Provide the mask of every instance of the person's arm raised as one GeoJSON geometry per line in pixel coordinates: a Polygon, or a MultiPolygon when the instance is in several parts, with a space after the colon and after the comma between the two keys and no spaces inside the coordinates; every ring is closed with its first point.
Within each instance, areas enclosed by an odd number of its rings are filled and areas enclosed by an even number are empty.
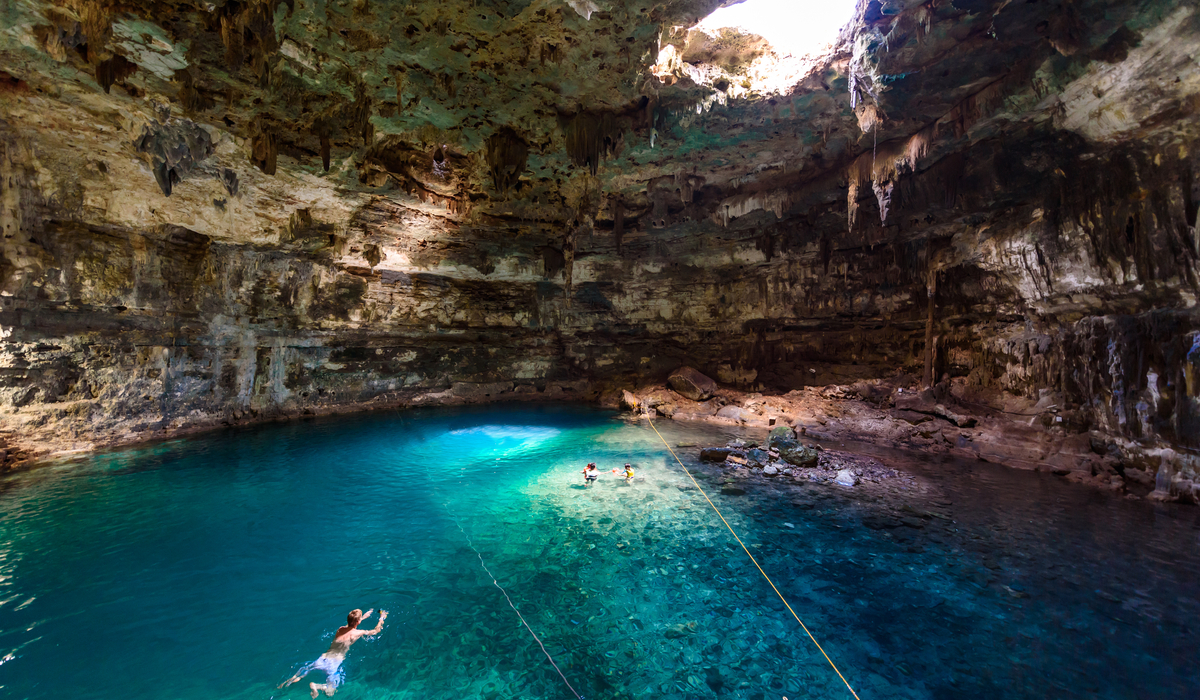
{"type": "Polygon", "coordinates": [[[377,625],[374,629],[363,632],[363,636],[372,636],[379,633],[383,626],[385,620],[388,614],[386,610],[381,610],[377,625]]]}

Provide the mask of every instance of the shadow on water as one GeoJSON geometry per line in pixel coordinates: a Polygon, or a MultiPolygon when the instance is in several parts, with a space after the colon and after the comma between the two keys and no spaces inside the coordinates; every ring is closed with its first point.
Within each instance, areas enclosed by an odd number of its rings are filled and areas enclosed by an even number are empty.
{"type": "MultiPolygon", "coordinates": [[[[479,562],[484,561],[571,683],[587,698],[825,698],[850,696],[649,429],[595,408],[517,405],[336,418],[223,432],[53,465],[0,479],[0,658],[0,687],[14,698],[302,698],[307,688],[273,690],[292,670],[320,654],[350,607],[391,610],[383,635],[353,647],[339,698],[563,698],[571,695],[479,562]],[[590,460],[600,464],[600,480],[585,488],[579,471],[590,460]],[[632,485],[606,470],[632,461],[639,475],[632,485]]],[[[922,475],[944,517],[891,522],[878,514],[890,505],[835,486],[762,480],[735,483],[681,451],[689,467],[863,698],[1200,697],[1195,651],[1200,575],[1198,509],[1128,502],[1042,476],[983,464],[943,463],[858,447],[922,475]]],[[[727,429],[665,422],[658,425],[669,443],[712,444],[740,434],[727,429]]]]}

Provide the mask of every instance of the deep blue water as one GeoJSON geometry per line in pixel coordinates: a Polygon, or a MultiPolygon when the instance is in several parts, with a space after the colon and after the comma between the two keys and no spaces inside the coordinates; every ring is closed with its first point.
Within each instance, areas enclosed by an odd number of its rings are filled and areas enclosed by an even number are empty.
{"type": "MultiPolygon", "coordinates": [[[[572,698],[571,693],[480,564],[482,558],[577,691],[587,698],[842,698],[851,696],[648,429],[596,408],[524,405],[352,417],[223,432],[34,469],[0,478],[0,696],[7,698],[304,698],[305,683],[277,692],[275,686],[324,650],[349,608],[390,610],[383,633],[352,648],[339,698],[572,698]],[[578,472],[588,460],[606,470],[632,460],[640,478],[630,486],[609,475],[585,490],[578,472]]],[[[717,470],[696,465],[702,483],[863,698],[1200,698],[1200,527],[1196,508],[1129,502],[1043,476],[982,465],[909,463],[931,481],[950,520],[930,519],[919,528],[871,529],[875,504],[834,486],[760,480],[744,485],[745,495],[721,495],[717,470]]],[[[721,442],[732,433],[667,421],[658,425],[671,444],[721,442]]]]}

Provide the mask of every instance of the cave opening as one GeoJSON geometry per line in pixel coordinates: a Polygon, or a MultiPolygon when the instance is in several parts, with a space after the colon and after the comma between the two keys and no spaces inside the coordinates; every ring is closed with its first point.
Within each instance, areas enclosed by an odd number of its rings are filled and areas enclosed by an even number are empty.
{"type": "Polygon", "coordinates": [[[837,40],[839,33],[853,18],[856,0],[746,0],[740,3],[721,7],[701,21],[695,28],[714,35],[722,29],[734,29],[764,37],[778,54],[799,57],[827,52],[837,40]]]}

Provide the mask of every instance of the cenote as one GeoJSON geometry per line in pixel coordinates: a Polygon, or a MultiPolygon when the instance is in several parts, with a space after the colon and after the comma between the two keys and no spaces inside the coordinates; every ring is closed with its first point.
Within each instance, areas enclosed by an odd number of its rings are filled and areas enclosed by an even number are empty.
{"type": "MultiPolygon", "coordinates": [[[[577,692],[586,698],[842,698],[849,694],[646,424],[595,408],[521,406],[428,410],[284,424],[215,433],[28,470],[0,480],[0,685],[6,698],[306,698],[306,684],[275,690],[292,672],[324,651],[349,608],[389,610],[383,633],[352,648],[339,698],[571,698],[571,693],[480,564],[485,562],[577,692]],[[599,462],[603,476],[585,490],[579,472],[587,461],[599,462]],[[638,468],[631,485],[607,471],[628,461],[638,468]]],[[[1195,508],[1124,501],[1047,477],[980,464],[925,468],[952,518],[892,529],[867,528],[872,504],[854,500],[853,490],[756,477],[722,493],[720,469],[695,462],[695,448],[677,450],[862,698],[1196,697],[1200,692],[1195,626],[1200,589],[1199,530],[1195,508]]],[[[664,420],[659,426],[671,446],[762,435],[664,420]]]]}

